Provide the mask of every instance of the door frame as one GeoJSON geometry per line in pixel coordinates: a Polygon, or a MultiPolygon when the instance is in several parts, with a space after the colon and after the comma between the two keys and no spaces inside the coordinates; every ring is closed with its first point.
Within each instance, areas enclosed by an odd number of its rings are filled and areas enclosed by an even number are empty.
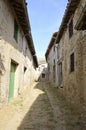
{"type": "Polygon", "coordinates": [[[15,85],[15,78],[16,74],[15,76],[16,70],[18,65],[15,61],[11,60],[10,67],[10,71],[9,84],[9,88],[8,101],[11,101],[12,100],[14,96],[15,85]],[[14,71],[14,75],[13,73],[14,71]],[[13,77],[14,79],[12,79],[13,77]],[[11,87],[11,85],[12,85],[12,86],[11,87]]]}

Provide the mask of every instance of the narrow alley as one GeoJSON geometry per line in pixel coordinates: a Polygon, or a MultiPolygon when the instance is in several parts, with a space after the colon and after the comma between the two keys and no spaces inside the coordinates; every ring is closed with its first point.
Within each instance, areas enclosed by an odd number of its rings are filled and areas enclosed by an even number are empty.
{"type": "Polygon", "coordinates": [[[0,111],[0,130],[85,130],[86,128],[84,122],[81,122],[79,115],[80,114],[72,109],[72,111],[70,111],[70,109],[67,105],[65,101],[58,93],[58,88],[56,88],[50,87],[48,83],[42,82],[35,82],[32,86],[31,90],[32,91],[28,90],[18,98],[14,101],[10,103],[2,109],[0,111]]]}
{"type": "Polygon", "coordinates": [[[66,0],[62,1],[52,0],[40,0],[36,1],[32,0],[0,0],[0,130],[86,130],[86,0],[66,0]]]}

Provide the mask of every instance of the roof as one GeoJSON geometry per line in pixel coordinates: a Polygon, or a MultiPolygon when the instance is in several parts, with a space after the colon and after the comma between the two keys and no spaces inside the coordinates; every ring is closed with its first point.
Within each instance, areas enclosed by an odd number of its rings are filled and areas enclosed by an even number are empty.
{"type": "Polygon", "coordinates": [[[66,8],[65,13],[63,17],[62,22],[60,26],[59,31],[57,38],[56,43],[59,43],[60,40],[63,34],[63,33],[67,27],[67,24],[69,20],[70,19],[72,14],[74,14],[75,11],[80,1],[81,0],[69,0],[69,1],[66,8]]]}
{"type": "Polygon", "coordinates": [[[57,36],[57,32],[54,32],[50,41],[50,45],[49,43],[47,50],[45,54],[46,60],[52,47],[53,46],[57,36]]]}
{"type": "Polygon", "coordinates": [[[29,48],[33,57],[33,59],[35,63],[35,64],[38,68],[38,63],[36,55],[34,59],[34,57],[33,54],[34,56],[36,54],[33,41],[31,31],[29,18],[27,10],[27,5],[26,7],[27,4],[25,0],[8,0],[13,10],[14,11],[20,26],[21,26],[22,29],[25,37],[26,37],[28,44],[29,48]]]}

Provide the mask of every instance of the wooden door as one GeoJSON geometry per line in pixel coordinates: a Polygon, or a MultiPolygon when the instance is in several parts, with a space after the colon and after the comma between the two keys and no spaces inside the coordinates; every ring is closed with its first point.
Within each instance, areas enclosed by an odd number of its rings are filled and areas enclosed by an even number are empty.
{"type": "Polygon", "coordinates": [[[14,87],[15,75],[16,65],[13,63],[11,63],[10,78],[9,91],[9,100],[11,100],[13,98],[14,94],[14,87]]]}

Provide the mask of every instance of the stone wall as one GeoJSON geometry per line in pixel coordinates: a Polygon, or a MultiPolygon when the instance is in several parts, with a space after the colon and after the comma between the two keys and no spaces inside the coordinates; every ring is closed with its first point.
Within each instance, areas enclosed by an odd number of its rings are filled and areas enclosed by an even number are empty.
{"type": "Polygon", "coordinates": [[[16,69],[15,75],[14,92],[14,97],[18,96],[18,94],[22,92],[25,88],[30,86],[34,79],[34,74],[35,70],[33,66],[33,59],[29,47],[28,49],[28,44],[24,36],[23,41],[22,43],[22,39],[23,33],[21,28],[19,25],[18,36],[18,42],[16,42],[13,36],[14,34],[14,25],[15,15],[13,14],[11,9],[9,5],[6,0],[1,0],[0,3],[0,103],[4,103],[8,101],[9,93],[10,74],[11,62],[15,62],[17,66],[16,69]],[[24,68],[26,69],[24,73],[24,68]]]}
{"type": "MultiPolygon", "coordinates": [[[[79,5],[75,12],[75,13],[71,18],[73,17],[73,35],[70,39],[69,37],[69,33],[68,26],[67,27],[67,28],[64,32],[62,37],[59,43],[59,61],[61,58],[62,62],[62,66],[63,78],[63,88],[61,88],[61,90],[66,98],[69,102],[74,103],[78,105],[79,104],[83,101],[86,101],[86,31],[78,30],[78,31],[74,28],[76,23],[78,19],[78,15],[82,12],[80,12],[81,10],[81,6],[79,5]],[[74,71],[72,72],[70,72],[70,56],[72,53],[73,51],[74,53],[74,71]]],[[[82,1],[84,0],[82,0],[80,4],[83,3],[85,4],[86,3],[82,1]]],[[[68,25],[70,23],[66,24],[68,25]]]]}
{"type": "Polygon", "coordinates": [[[57,86],[57,55],[56,57],[57,53],[57,49],[56,46],[54,50],[54,46],[56,45],[53,45],[49,53],[47,58],[48,68],[48,72],[47,76],[48,74],[48,79],[51,84],[55,86],[57,86]],[[55,67],[55,70],[52,69],[55,67]],[[54,64],[54,62],[55,62],[55,63],[54,64]]]}

